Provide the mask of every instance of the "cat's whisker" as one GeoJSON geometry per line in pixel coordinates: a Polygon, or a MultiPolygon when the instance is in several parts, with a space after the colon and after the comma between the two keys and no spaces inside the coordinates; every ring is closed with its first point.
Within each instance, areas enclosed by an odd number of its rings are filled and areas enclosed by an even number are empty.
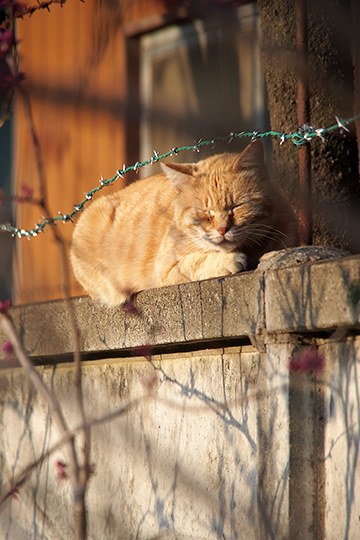
{"type": "Polygon", "coordinates": [[[240,228],[249,230],[267,230],[273,232],[277,232],[281,235],[285,236],[287,235],[274,226],[263,223],[251,223],[244,226],[238,228],[240,228]]]}
{"type": "MultiPolygon", "coordinates": [[[[283,239],[277,233],[271,234],[266,234],[262,232],[260,234],[259,230],[258,232],[253,231],[248,234],[258,235],[256,236],[261,237],[267,239],[271,241],[275,241],[279,242],[285,249],[287,247],[283,239]]],[[[286,239],[286,234],[285,237],[286,239]]]]}
{"type": "Polygon", "coordinates": [[[251,230],[247,232],[249,233],[248,234],[256,235],[257,237],[261,237],[265,239],[265,238],[271,240],[277,240],[281,242],[283,242],[283,239],[276,233],[270,233],[266,231],[255,230],[251,230]]]}
{"type": "Polygon", "coordinates": [[[282,234],[286,234],[285,233],[273,225],[271,225],[268,223],[249,223],[245,226],[248,227],[252,227],[256,228],[257,227],[261,227],[265,229],[269,229],[271,230],[278,231],[282,234]]]}
{"type": "Polygon", "coordinates": [[[251,224],[233,232],[233,236],[235,243],[239,238],[246,242],[250,240],[254,241],[256,236],[257,240],[256,244],[261,245],[260,240],[263,239],[263,240],[278,241],[286,249],[286,245],[282,237],[287,238],[286,234],[274,227],[261,224],[251,224]]]}
{"type": "Polygon", "coordinates": [[[282,240],[275,237],[275,238],[271,236],[262,235],[262,238],[265,239],[272,241],[276,240],[281,243],[284,247],[286,247],[285,243],[282,240]]]}
{"type": "Polygon", "coordinates": [[[254,244],[260,247],[262,246],[260,245],[262,245],[260,241],[256,240],[256,239],[249,236],[249,237],[246,238],[246,244],[254,244]]]}
{"type": "Polygon", "coordinates": [[[205,246],[207,242],[203,237],[204,236],[199,235],[194,237],[188,238],[184,241],[184,245],[188,248],[194,248],[199,249],[204,248],[204,244],[205,246]]]}
{"type": "Polygon", "coordinates": [[[268,229],[269,232],[272,232],[276,233],[280,236],[286,237],[287,236],[284,232],[273,226],[268,224],[263,223],[255,224],[250,224],[246,226],[248,228],[252,230],[261,230],[268,229]]]}
{"type": "Polygon", "coordinates": [[[238,238],[245,237],[252,235],[256,236],[260,238],[264,238],[273,239],[275,235],[269,234],[269,232],[268,231],[254,230],[248,229],[246,230],[237,231],[237,232],[233,234],[234,238],[238,238]]]}

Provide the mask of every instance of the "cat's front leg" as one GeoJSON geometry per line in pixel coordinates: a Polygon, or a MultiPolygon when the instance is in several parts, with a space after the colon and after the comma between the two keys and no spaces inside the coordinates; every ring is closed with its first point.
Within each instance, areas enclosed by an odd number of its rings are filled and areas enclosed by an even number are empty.
{"type": "Polygon", "coordinates": [[[247,270],[247,258],[245,254],[240,252],[211,252],[204,254],[196,254],[186,255],[179,263],[179,269],[181,273],[187,276],[189,280],[201,280],[234,274],[247,270]]]}

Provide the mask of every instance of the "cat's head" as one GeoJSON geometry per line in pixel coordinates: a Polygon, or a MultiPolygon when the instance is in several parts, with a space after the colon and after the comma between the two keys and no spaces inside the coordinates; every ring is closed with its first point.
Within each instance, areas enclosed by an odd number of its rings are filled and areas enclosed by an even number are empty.
{"type": "Polygon", "coordinates": [[[247,146],[241,154],[232,154],[228,153],[215,155],[196,163],[163,165],[163,171],[176,189],[177,221],[190,231],[200,240],[227,248],[261,246],[273,237],[279,237],[280,233],[273,225],[273,219],[276,193],[269,179],[264,159],[263,146],[259,140],[247,146]]]}

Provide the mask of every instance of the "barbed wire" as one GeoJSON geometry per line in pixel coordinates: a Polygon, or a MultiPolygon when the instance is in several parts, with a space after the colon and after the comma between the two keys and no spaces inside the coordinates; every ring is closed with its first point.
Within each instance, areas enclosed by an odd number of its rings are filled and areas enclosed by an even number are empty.
{"type": "Polygon", "coordinates": [[[133,165],[127,167],[123,165],[122,169],[117,170],[114,176],[108,179],[100,178],[99,185],[84,193],[84,199],[73,207],[73,211],[69,213],[58,212],[58,216],[49,218],[43,216],[43,220],[36,224],[33,229],[29,229],[19,228],[8,223],[0,224],[0,232],[10,233],[13,237],[22,238],[31,238],[36,237],[41,233],[50,225],[54,226],[59,222],[67,223],[72,222],[76,215],[82,211],[87,203],[99,192],[106,187],[111,185],[131,171],[136,173],[142,168],[183,152],[188,151],[199,152],[202,147],[209,146],[213,147],[218,143],[231,142],[235,139],[249,138],[253,141],[259,139],[267,138],[271,137],[277,139],[281,145],[287,141],[290,141],[298,147],[310,142],[317,137],[324,141],[326,135],[337,130],[349,132],[348,126],[360,118],[360,114],[347,119],[341,119],[337,116],[335,116],[336,123],[326,128],[315,128],[310,125],[304,125],[299,127],[296,131],[289,133],[279,132],[271,130],[264,132],[257,131],[247,132],[243,131],[237,132],[231,132],[226,135],[207,140],[200,139],[192,144],[173,148],[166,152],[161,154],[154,150],[152,155],[149,159],[137,162],[133,165]]]}

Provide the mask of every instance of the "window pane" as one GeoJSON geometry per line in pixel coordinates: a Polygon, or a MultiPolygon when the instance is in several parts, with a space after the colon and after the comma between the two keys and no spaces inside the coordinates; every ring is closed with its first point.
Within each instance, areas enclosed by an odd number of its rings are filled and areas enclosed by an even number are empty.
{"type": "MultiPolygon", "coordinates": [[[[266,117],[263,78],[260,62],[259,29],[256,5],[251,4],[239,8],[234,17],[215,20],[197,21],[182,25],[174,25],[142,36],[140,47],[140,95],[141,103],[140,152],[142,160],[149,158],[154,149],[162,153],[172,147],[191,144],[200,138],[207,139],[235,131],[263,129],[266,117]]],[[[201,155],[215,151],[209,146],[201,155]]],[[[194,159],[189,155],[178,159],[194,159]]],[[[216,151],[224,150],[216,145],[216,151]]]]}

